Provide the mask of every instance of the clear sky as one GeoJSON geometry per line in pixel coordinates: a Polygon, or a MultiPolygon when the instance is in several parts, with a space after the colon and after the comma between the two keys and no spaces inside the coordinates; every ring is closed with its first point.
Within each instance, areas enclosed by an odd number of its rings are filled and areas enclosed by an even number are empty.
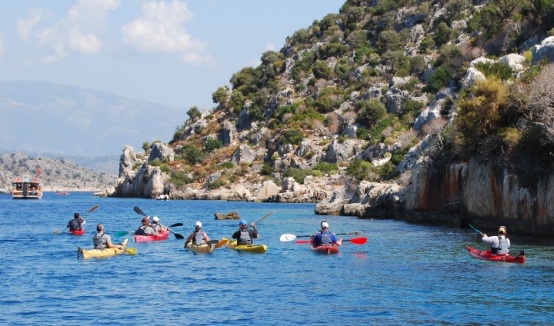
{"type": "Polygon", "coordinates": [[[284,44],[285,38],[298,29],[309,27],[315,19],[320,20],[330,13],[337,13],[346,0],[168,0],[162,1],[138,0],[0,0],[0,81],[13,80],[39,80],[109,92],[117,95],[185,109],[196,106],[203,110],[214,106],[210,95],[220,86],[228,85],[232,74],[247,66],[257,66],[262,53],[268,50],[278,51],[284,44]]]}

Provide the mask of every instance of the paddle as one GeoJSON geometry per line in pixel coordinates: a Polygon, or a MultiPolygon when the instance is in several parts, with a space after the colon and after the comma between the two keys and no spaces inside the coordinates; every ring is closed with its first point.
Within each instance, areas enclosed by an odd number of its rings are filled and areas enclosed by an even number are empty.
{"type": "Polygon", "coordinates": [[[274,213],[275,213],[275,211],[271,211],[273,212],[268,213],[265,215],[259,220],[254,223],[257,224],[264,220],[266,218],[270,215],[274,213]]]}
{"type": "Polygon", "coordinates": [[[125,251],[127,255],[136,255],[138,253],[137,248],[126,248],[125,251]]]}
{"type": "Polygon", "coordinates": [[[469,225],[471,228],[482,236],[484,236],[484,233],[483,233],[472,225],[470,223],[469,225]]]}
{"type": "MultiPolygon", "coordinates": [[[[297,238],[309,238],[313,235],[297,235],[299,236],[292,234],[284,234],[280,236],[280,241],[284,242],[288,241],[292,241],[296,239],[297,238]]],[[[346,233],[342,233],[334,234],[338,236],[343,235],[359,235],[363,233],[360,231],[351,231],[346,233]]]]}
{"type": "MultiPolygon", "coordinates": [[[[368,237],[359,237],[357,238],[347,239],[343,239],[343,242],[350,242],[357,245],[362,245],[366,243],[368,239],[366,238],[368,237]]],[[[311,242],[311,240],[296,240],[296,243],[299,244],[307,244],[311,242]]]]}
{"type": "Polygon", "coordinates": [[[227,238],[223,238],[216,244],[215,248],[219,248],[223,246],[228,243],[229,240],[227,238]]]}
{"type": "Polygon", "coordinates": [[[124,231],[119,231],[114,233],[114,237],[118,238],[128,234],[130,232],[124,231]]]}
{"type": "MultiPolygon", "coordinates": [[[[144,216],[149,216],[143,212],[139,207],[134,207],[133,210],[137,213],[144,216]]],[[[184,236],[180,234],[176,233],[171,230],[168,230],[178,239],[184,239],[184,236]]],[[[177,223],[170,225],[168,228],[179,226],[183,226],[183,224],[181,223],[177,223]]]]}
{"type": "MultiPolygon", "coordinates": [[[[91,213],[99,207],[99,205],[97,205],[93,206],[93,207],[89,209],[88,213],[84,215],[86,216],[91,213]]],[[[55,230],[54,232],[55,234],[59,234],[63,231],[57,230],[55,230]]],[[[62,230],[64,231],[69,228],[69,224],[68,226],[67,226],[62,230]]]]}

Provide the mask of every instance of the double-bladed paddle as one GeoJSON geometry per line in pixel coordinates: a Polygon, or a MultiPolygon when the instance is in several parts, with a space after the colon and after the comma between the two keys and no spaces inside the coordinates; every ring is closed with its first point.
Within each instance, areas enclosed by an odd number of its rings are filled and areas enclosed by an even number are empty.
{"type": "MultiPolygon", "coordinates": [[[[84,215],[86,216],[91,213],[99,207],[99,205],[94,205],[96,206],[91,207],[88,212],[88,213],[84,215]]],[[[54,232],[55,234],[59,234],[63,231],[58,230],[55,230],[54,232]]],[[[64,231],[69,228],[69,224],[68,226],[67,226],[62,230],[64,231]]]]}
{"type": "MultiPolygon", "coordinates": [[[[143,212],[139,207],[134,207],[134,211],[138,214],[145,216],[149,216],[143,212]]],[[[174,232],[170,229],[168,230],[178,239],[184,239],[184,236],[180,234],[174,232]]],[[[169,228],[184,225],[181,223],[176,223],[169,226],[167,227],[169,228]]]]}
{"type": "Polygon", "coordinates": [[[274,211],[271,212],[266,214],[259,220],[254,223],[257,224],[264,220],[266,218],[270,215],[276,212],[274,211]]]}
{"type": "MultiPolygon", "coordinates": [[[[362,245],[366,243],[368,239],[366,238],[368,237],[357,237],[359,238],[343,239],[342,242],[350,242],[357,245],[362,245]]],[[[312,241],[310,240],[296,240],[296,243],[299,244],[308,244],[312,241]]]]}
{"type": "MultiPolygon", "coordinates": [[[[284,242],[296,240],[294,239],[298,238],[309,238],[313,235],[297,235],[299,236],[292,234],[284,234],[280,236],[280,241],[284,242]]],[[[360,231],[351,231],[346,233],[342,233],[334,234],[338,236],[345,235],[357,235],[364,234],[360,231]]]]}
{"type": "Polygon", "coordinates": [[[469,224],[470,228],[471,228],[482,236],[484,236],[484,233],[483,233],[479,230],[474,227],[473,225],[469,224]]]}

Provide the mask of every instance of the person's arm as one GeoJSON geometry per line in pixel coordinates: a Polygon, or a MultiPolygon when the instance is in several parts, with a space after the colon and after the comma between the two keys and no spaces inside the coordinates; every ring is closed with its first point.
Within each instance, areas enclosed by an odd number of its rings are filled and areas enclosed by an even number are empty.
{"type": "Polygon", "coordinates": [[[232,238],[238,240],[240,237],[240,231],[235,231],[237,232],[233,233],[232,238]]]}
{"type": "Polygon", "coordinates": [[[485,234],[484,233],[482,238],[483,239],[481,239],[483,243],[488,244],[492,244],[494,242],[494,238],[493,237],[489,237],[485,234]]]}
{"type": "Polygon", "coordinates": [[[109,248],[115,248],[122,249],[123,247],[123,246],[118,244],[118,245],[112,243],[111,238],[111,237],[106,235],[106,246],[109,248]]]}
{"type": "Polygon", "coordinates": [[[255,238],[259,238],[260,236],[255,223],[251,223],[251,227],[253,228],[253,233],[252,237],[255,238]]]}
{"type": "Polygon", "coordinates": [[[193,240],[192,239],[194,235],[194,233],[191,233],[186,240],[184,246],[186,248],[189,242],[193,240]]]}
{"type": "Polygon", "coordinates": [[[210,239],[205,231],[204,233],[203,231],[203,235],[206,242],[209,242],[210,240],[210,239]]]}

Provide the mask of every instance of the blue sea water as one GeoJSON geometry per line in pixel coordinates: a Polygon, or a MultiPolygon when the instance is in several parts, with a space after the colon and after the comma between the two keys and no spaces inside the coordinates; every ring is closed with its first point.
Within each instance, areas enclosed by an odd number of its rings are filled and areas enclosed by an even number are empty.
{"type": "Polygon", "coordinates": [[[69,197],[47,192],[42,200],[14,200],[8,195],[0,195],[0,283],[4,294],[0,298],[0,324],[5,325],[232,325],[318,325],[331,323],[341,325],[490,325],[494,324],[525,325],[554,324],[554,245],[548,241],[537,242],[512,236],[512,251],[525,250],[528,256],[527,264],[492,263],[471,258],[465,250],[465,245],[485,248],[473,230],[422,226],[391,220],[364,220],[348,217],[314,215],[314,204],[288,204],[209,201],[161,201],[142,199],[97,198],[88,193],[72,193],[69,197]],[[160,216],[162,224],[185,223],[172,230],[186,237],[191,231],[195,221],[200,219],[212,240],[228,237],[237,229],[237,221],[215,221],[213,213],[237,211],[242,218],[252,222],[273,211],[272,215],[259,223],[260,239],[256,242],[268,244],[267,254],[243,254],[222,247],[210,255],[194,255],[183,249],[183,241],[172,236],[170,240],[152,243],[133,243],[129,234],[130,246],[139,249],[136,256],[125,255],[101,259],[77,260],[77,247],[92,248],[91,238],[96,224],[103,223],[109,235],[119,231],[131,232],[140,225],[141,216],[132,210],[136,205],[149,215],[160,216]],[[363,246],[345,242],[339,255],[316,255],[307,246],[279,240],[281,234],[310,235],[325,217],[334,232],[362,231],[369,241],[363,246]],[[54,233],[63,229],[74,212],[86,213],[94,204],[100,207],[86,216],[87,233],[82,237],[54,233]]]}

